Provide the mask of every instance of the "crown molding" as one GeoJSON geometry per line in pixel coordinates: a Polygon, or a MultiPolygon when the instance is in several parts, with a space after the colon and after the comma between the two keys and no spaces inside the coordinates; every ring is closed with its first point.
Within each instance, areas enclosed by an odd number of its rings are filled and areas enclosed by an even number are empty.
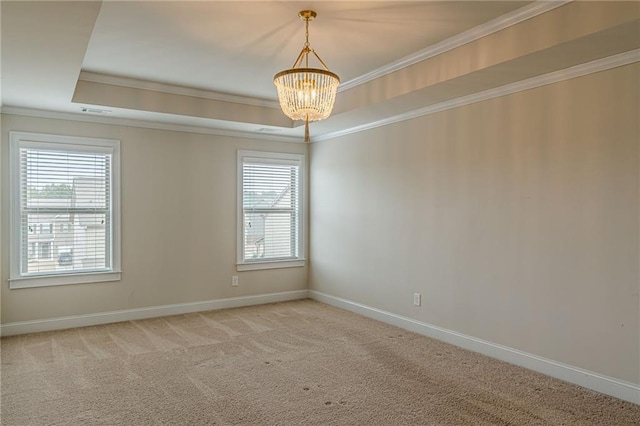
{"type": "MultiPolygon", "coordinates": [[[[347,128],[336,131],[314,136],[312,143],[319,142],[415,118],[522,91],[630,64],[640,61],[640,48],[575,66],[495,88],[409,111],[394,116],[347,128]]],[[[188,125],[184,125],[135,119],[118,118],[109,116],[90,115],[15,107],[5,105],[0,108],[0,113],[6,114],[107,124],[212,135],[296,143],[302,142],[300,137],[289,136],[258,131],[254,132],[238,131],[188,125]]]]}
{"type": "Polygon", "coordinates": [[[268,133],[264,131],[264,127],[260,128],[255,132],[222,129],[211,127],[207,127],[160,122],[146,120],[119,118],[115,117],[83,114],[7,106],[0,107],[1,114],[74,121],[101,124],[114,125],[180,132],[252,139],[292,143],[302,143],[302,137],[282,135],[274,133],[268,133]]]}
{"type": "Polygon", "coordinates": [[[523,80],[480,92],[405,112],[401,114],[364,124],[316,136],[312,141],[316,142],[332,139],[350,134],[383,126],[471,104],[558,82],[630,64],[640,61],[640,48],[604,58],[523,80]]]}
{"type": "Polygon", "coordinates": [[[97,73],[85,71],[81,71],[78,80],[95,83],[99,83],[138,89],[147,90],[178,95],[201,98],[220,101],[229,102],[276,109],[280,108],[278,102],[273,100],[255,98],[251,97],[193,88],[125,77],[97,73]]]}
{"type": "Polygon", "coordinates": [[[569,3],[575,0],[554,0],[550,1],[536,1],[516,10],[498,17],[481,25],[449,38],[386,65],[343,83],[338,87],[338,92],[347,90],[427,59],[464,45],[549,11],[569,3]]]}

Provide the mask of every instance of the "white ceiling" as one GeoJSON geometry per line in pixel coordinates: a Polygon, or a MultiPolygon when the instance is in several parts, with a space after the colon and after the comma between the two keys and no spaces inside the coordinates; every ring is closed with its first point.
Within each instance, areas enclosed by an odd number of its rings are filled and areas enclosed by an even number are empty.
{"type": "Polygon", "coordinates": [[[637,16],[621,28],[621,23],[570,39],[560,37],[547,48],[514,55],[502,68],[480,67],[463,82],[457,74],[430,83],[429,69],[419,67],[428,60],[437,65],[437,55],[459,47],[548,10],[570,6],[561,2],[499,1],[255,1],[133,1],[37,2],[4,0],[0,3],[2,47],[2,109],[11,112],[30,110],[81,114],[81,108],[108,110],[110,120],[140,120],[211,132],[249,132],[299,138],[303,130],[278,111],[272,78],[275,73],[291,66],[304,43],[304,24],[297,16],[298,10],[314,9],[319,15],[310,25],[310,42],[332,71],[341,76],[342,85],[334,115],[325,122],[312,124],[312,134],[327,134],[423,106],[437,99],[445,99],[496,86],[591,59],[595,53],[584,52],[570,61],[563,45],[577,42],[594,33],[607,42],[598,57],[634,48],[633,24],[637,27],[637,16]],[[400,74],[413,66],[415,78],[407,79],[400,74]],[[375,92],[383,81],[385,94],[375,92]]]}
{"type": "Polygon", "coordinates": [[[292,65],[304,43],[304,24],[297,15],[299,11],[309,7],[317,9],[318,17],[310,25],[310,43],[330,67],[345,82],[524,5],[518,1],[479,2],[314,2],[217,2],[108,2],[103,4],[92,34],[82,66],[83,70],[273,100],[277,96],[271,79],[274,74],[292,65]]]}

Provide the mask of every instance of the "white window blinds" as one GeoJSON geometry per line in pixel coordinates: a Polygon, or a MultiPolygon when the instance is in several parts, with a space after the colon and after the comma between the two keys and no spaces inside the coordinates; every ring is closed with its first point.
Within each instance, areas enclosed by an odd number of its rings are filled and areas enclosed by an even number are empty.
{"type": "Polygon", "coordinates": [[[241,226],[242,230],[240,263],[287,261],[301,259],[301,225],[301,183],[302,159],[300,155],[282,154],[272,154],[253,152],[241,152],[241,203],[242,211],[241,226]]]}
{"type": "Polygon", "coordinates": [[[12,261],[12,266],[20,272],[12,271],[12,278],[33,278],[77,274],[110,272],[114,270],[114,159],[115,147],[108,143],[102,146],[92,143],[83,144],[35,141],[25,137],[14,142],[14,200],[17,204],[13,211],[12,223],[16,261],[12,261]]]}

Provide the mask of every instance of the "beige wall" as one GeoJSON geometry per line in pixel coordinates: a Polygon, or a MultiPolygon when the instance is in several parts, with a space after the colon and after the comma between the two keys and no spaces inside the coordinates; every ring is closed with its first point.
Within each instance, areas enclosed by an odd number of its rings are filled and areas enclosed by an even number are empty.
{"type": "MultiPolygon", "coordinates": [[[[639,220],[640,168],[638,117],[640,66],[636,64],[312,145],[311,152],[311,235],[309,281],[310,288],[627,381],[640,384],[639,220]],[[423,307],[412,307],[412,293],[422,292],[423,307]]],[[[0,157],[1,315],[2,323],[276,292],[307,288],[307,267],[235,273],[236,149],[252,149],[304,153],[308,147],[302,145],[68,121],[3,115],[0,157]],[[122,161],[122,282],[8,290],[8,132],[13,130],[121,139],[122,161]],[[240,287],[232,288],[229,281],[234,274],[240,275],[240,287]]]]}
{"type": "Polygon", "coordinates": [[[315,290],[634,383],[640,383],[639,322],[639,92],[640,65],[635,64],[311,145],[310,288],[315,290]],[[422,293],[423,307],[412,306],[412,293],[422,293]]]}
{"type": "Polygon", "coordinates": [[[241,149],[305,153],[308,148],[303,144],[284,143],[69,121],[2,115],[1,185],[2,203],[1,319],[3,324],[13,322],[224,298],[303,289],[307,289],[307,267],[236,273],[236,150],[241,149]],[[8,135],[11,130],[117,139],[121,141],[122,221],[122,281],[13,290],[8,289],[9,217],[7,208],[9,192],[8,171],[8,135]],[[231,287],[231,275],[239,275],[240,287],[231,287]]]}

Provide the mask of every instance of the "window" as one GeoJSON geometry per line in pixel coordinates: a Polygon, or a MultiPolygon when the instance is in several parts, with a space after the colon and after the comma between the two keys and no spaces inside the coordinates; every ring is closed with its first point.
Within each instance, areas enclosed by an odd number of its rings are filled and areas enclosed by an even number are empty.
{"type": "Polygon", "coordinates": [[[238,270],[245,270],[304,266],[302,212],[303,202],[304,155],[260,152],[254,151],[238,151],[238,270]]]}
{"type": "Polygon", "coordinates": [[[10,132],[11,215],[10,288],[18,288],[120,280],[119,188],[119,141],[15,132],[10,132]]]}
{"type": "Polygon", "coordinates": [[[39,254],[40,259],[46,260],[51,259],[51,242],[44,242],[40,243],[40,256],[39,254]]]}

